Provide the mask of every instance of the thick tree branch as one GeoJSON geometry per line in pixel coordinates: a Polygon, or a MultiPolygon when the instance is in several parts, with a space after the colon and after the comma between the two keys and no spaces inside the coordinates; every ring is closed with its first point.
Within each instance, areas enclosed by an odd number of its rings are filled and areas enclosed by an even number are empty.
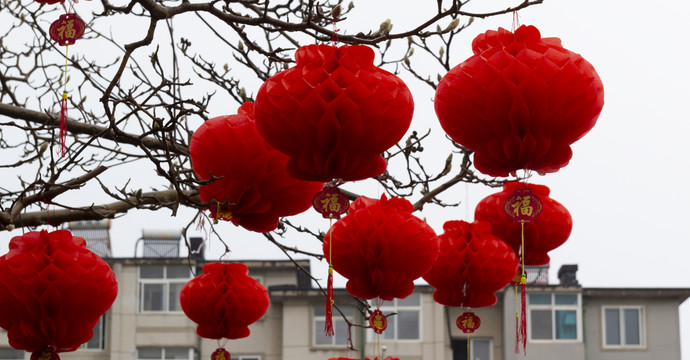
{"type": "MultiPolygon", "coordinates": [[[[72,209],[66,209],[51,211],[40,211],[20,214],[14,222],[7,213],[0,213],[0,227],[4,230],[10,230],[21,227],[32,227],[49,224],[54,226],[65,222],[81,220],[99,220],[107,218],[113,218],[119,214],[123,214],[132,209],[142,205],[156,205],[171,206],[178,202],[179,197],[177,192],[173,190],[166,190],[143,193],[139,197],[132,196],[123,201],[119,201],[101,205],[94,205],[72,209]]],[[[198,196],[194,197],[195,191],[188,191],[183,193],[197,200],[198,196]]]]}
{"type": "MultiPolygon", "coordinates": [[[[71,119],[66,119],[66,125],[68,133],[89,135],[121,143],[159,150],[167,150],[178,155],[188,155],[189,151],[187,146],[177,143],[172,144],[152,137],[141,137],[131,134],[120,132],[117,133],[108,128],[90,124],[71,119]]],[[[53,115],[35,111],[7,104],[0,103],[0,115],[4,115],[14,119],[23,120],[32,123],[42,124],[59,128],[60,122],[58,114],[53,115]]]]}

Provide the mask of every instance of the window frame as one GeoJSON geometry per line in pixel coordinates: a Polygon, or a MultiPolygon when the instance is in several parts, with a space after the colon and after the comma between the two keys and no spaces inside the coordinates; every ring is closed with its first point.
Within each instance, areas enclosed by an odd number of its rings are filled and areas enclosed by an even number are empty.
{"type": "MultiPolygon", "coordinates": [[[[101,316],[98,322],[94,327],[95,328],[100,326],[100,344],[98,348],[90,348],[86,345],[93,339],[93,337],[83,344],[77,349],[80,351],[87,351],[91,352],[100,351],[105,351],[106,347],[106,317],[107,313],[101,316]]],[[[94,334],[95,337],[95,331],[94,334]]]]}
{"type": "Polygon", "coordinates": [[[168,267],[173,266],[182,266],[187,267],[187,265],[182,265],[154,264],[152,265],[139,265],[137,270],[138,280],[138,297],[139,305],[138,307],[139,313],[146,314],[157,314],[168,313],[179,314],[183,313],[182,309],[176,310],[170,310],[170,304],[171,284],[180,284],[183,286],[194,277],[190,269],[187,278],[168,278],[168,267]],[[144,298],[145,293],[144,289],[146,285],[163,285],[163,310],[146,310],[144,298]],[[150,267],[153,266],[159,266],[163,267],[163,278],[142,278],[141,272],[143,267],[150,267]]]}
{"type": "Polygon", "coordinates": [[[647,348],[646,333],[646,313],[644,305],[602,305],[600,314],[601,318],[601,333],[602,349],[609,350],[617,350],[621,349],[630,350],[644,350],[647,348]],[[637,310],[638,314],[639,334],[640,344],[626,344],[625,331],[625,327],[624,310],[637,310]],[[619,325],[618,323],[619,336],[621,344],[607,344],[606,321],[605,314],[606,310],[618,310],[619,314],[619,325]]]}
{"type": "Polygon", "coordinates": [[[475,360],[475,356],[474,351],[475,347],[473,344],[477,341],[487,341],[488,339],[489,345],[489,360],[493,360],[494,358],[493,342],[493,338],[485,337],[471,337],[470,340],[470,344],[469,342],[468,347],[470,354],[470,358],[475,360]]]}
{"type": "MultiPolygon", "coordinates": [[[[404,299],[395,298],[391,301],[386,301],[378,308],[386,315],[396,312],[394,325],[392,328],[389,316],[388,328],[379,336],[379,341],[414,342],[421,342],[423,338],[423,310],[423,294],[419,292],[414,292],[404,299]],[[400,323],[398,317],[401,311],[416,311],[418,315],[418,338],[412,339],[400,339],[398,335],[398,327],[400,323]],[[399,305],[398,302],[409,299],[410,296],[419,296],[419,305],[399,305]],[[386,338],[386,333],[392,330],[393,332],[393,338],[386,338]]],[[[367,329],[367,337],[370,342],[376,340],[376,335],[372,329],[367,329]]],[[[374,309],[376,306],[376,300],[370,300],[369,302],[374,309]]]]}
{"type": "Polygon", "coordinates": [[[166,360],[165,353],[166,349],[176,348],[187,349],[188,351],[188,355],[187,360],[194,360],[195,358],[196,349],[194,347],[178,346],[137,346],[136,349],[136,356],[135,360],[154,360],[152,359],[143,359],[139,357],[141,347],[142,348],[152,348],[161,350],[161,356],[158,360],[166,360]]]}
{"type": "Polygon", "coordinates": [[[579,292],[531,292],[526,295],[527,306],[526,304],[527,330],[528,342],[539,343],[575,343],[582,342],[583,321],[582,316],[582,294],[579,292]],[[532,328],[532,310],[551,310],[551,339],[534,339],[532,328]],[[556,313],[558,310],[565,311],[575,311],[576,321],[576,335],[575,339],[557,339],[557,318],[556,313]],[[563,304],[556,304],[556,295],[577,295],[577,304],[573,305],[563,304]],[[551,304],[531,304],[530,295],[551,295],[551,304]]]}
{"type": "MultiPolygon", "coordinates": [[[[324,326],[320,325],[317,326],[317,322],[321,321],[325,324],[326,315],[319,315],[315,314],[315,309],[324,308],[325,304],[315,304],[311,306],[312,326],[312,338],[311,342],[312,346],[322,348],[326,347],[331,348],[344,348],[350,345],[346,342],[345,344],[336,344],[336,335],[329,337],[331,340],[331,344],[317,344],[317,336],[318,332],[324,333],[324,326]]],[[[332,317],[334,332],[337,332],[337,322],[346,322],[334,307],[332,317]]],[[[352,310],[352,316],[346,316],[351,323],[354,321],[354,317],[357,310],[352,306],[340,306],[341,310],[345,311],[345,307],[352,310]]],[[[355,340],[353,335],[352,340],[354,345],[355,340]]]]}
{"type": "MultiPolygon", "coordinates": [[[[8,345],[2,345],[4,346],[0,346],[0,349],[12,351],[10,352],[16,352],[17,354],[21,353],[22,355],[23,356],[19,359],[26,359],[29,353],[23,350],[18,350],[13,348],[8,345]]],[[[13,359],[0,357],[1,360],[15,360],[13,359]]]]}
{"type": "Polygon", "coordinates": [[[255,359],[262,360],[262,356],[260,355],[239,355],[235,356],[231,356],[230,360],[240,360],[255,359]]]}

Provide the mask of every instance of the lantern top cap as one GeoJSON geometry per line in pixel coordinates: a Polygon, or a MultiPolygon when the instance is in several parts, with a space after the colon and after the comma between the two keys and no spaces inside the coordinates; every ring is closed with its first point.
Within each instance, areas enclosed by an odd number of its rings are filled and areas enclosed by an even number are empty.
{"type": "Polygon", "coordinates": [[[501,27],[496,31],[492,29],[480,34],[473,40],[472,45],[473,53],[477,55],[492,48],[500,47],[505,48],[513,46],[516,42],[529,45],[536,45],[538,44],[555,47],[562,47],[560,39],[555,37],[542,38],[540,32],[535,26],[529,25],[522,25],[516,29],[514,33],[501,27]]]}

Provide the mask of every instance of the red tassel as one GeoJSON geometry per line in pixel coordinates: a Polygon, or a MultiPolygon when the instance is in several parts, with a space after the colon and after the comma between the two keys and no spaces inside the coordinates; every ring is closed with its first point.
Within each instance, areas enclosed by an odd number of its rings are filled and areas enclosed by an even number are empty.
{"type": "Polygon", "coordinates": [[[334,336],[334,330],[332,316],[333,294],[333,269],[332,265],[329,265],[328,274],[329,272],[327,283],[326,313],[325,332],[327,336],[334,336]]]}
{"type": "Polygon", "coordinates": [[[63,91],[61,103],[60,129],[59,138],[60,149],[61,157],[65,157],[66,137],[66,130],[67,108],[67,99],[68,101],[67,91],[63,91]]]}

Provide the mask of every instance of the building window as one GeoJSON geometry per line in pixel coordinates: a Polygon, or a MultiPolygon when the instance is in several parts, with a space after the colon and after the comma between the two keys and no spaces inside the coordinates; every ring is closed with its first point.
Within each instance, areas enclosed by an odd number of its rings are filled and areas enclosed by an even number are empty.
{"type": "Polygon", "coordinates": [[[181,289],[191,277],[191,272],[189,266],[185,265],[141,265],[139,269],[140,295],[140,310],[143,312],[172,312],[181,311],[179,297],[181,289]]]}
{"type": "MultiPolygon", "coordinates": [[[[417,340],[421,339],[421,297],[419,293],[414,293],[403,299],[393,299],[393,301],[384,301],[379,309],[385,314],[397,313],[392,316],[387,316],[387,329],[380,335],[381,339],[390,340],[417,340]]],[[[375,335],[371,329],[369,329],[370,339],[375,338],[375,335]]]]}
{"type": "Polygon", "coordinates": [[[97,324],[93,327],[93,335],[91,339],[86,343],[81,345],[78,349],[101,350],[105,350],[105,315],[102,315],[99,320],[97,324]]]}
{"type": "Polygon", "coordinates": [[[581,341],[581,303],[580,294],[574,293],[534,293],[528,295],[528,313],[527,318],[529,330],[529,339],[533,341],[581,341]]]}
{"type": "MultiPolygon", "coordinates": [[[[326,336],[325,331],[325,308],[324,304],[319,306],[313,306],[313,312],[314,326],[313,330],[314,336],[314,345],[325,346],[344,346],[349,345],[348,339],[350,335],[348,329],[348,324],[334,307],[332,316],[335,335],[333,336],[326,336]]],[[[351,323],[353,320],[355,311],[353,307],[339,307],[340,309],[351,323]]]]}
{"type": "Polygon", "coordinates": [[[26,351],[21,350],[17,350],[13,348],[5,347],[0,347],[0,360],[24,360],[26,351]]]}
{"type": "Polygon", "coordinates": [[[603,331],[602,331],[604,348],[615,348],[632,347],[639,348],[644,347],[645,330],[644,317],[644,311],[642,306],[607,306],[602,307],[603,331]]]}
{"type": "Polygon", "coordinates": [[[467,345],[468,341],[467,339],[452,339],[451,344],[453,352],[453,359],[492,360],[493,360],[493,343],[491,338],[471,338],[469,350],[470,352],[470,356],[467,355],[468,349],[467,345]]]}
{"type": "Polygon", "coordinates": [[[142,360],[194,360],[194,349],[186,347],[137,347],[137,359],[142,360]]]}

